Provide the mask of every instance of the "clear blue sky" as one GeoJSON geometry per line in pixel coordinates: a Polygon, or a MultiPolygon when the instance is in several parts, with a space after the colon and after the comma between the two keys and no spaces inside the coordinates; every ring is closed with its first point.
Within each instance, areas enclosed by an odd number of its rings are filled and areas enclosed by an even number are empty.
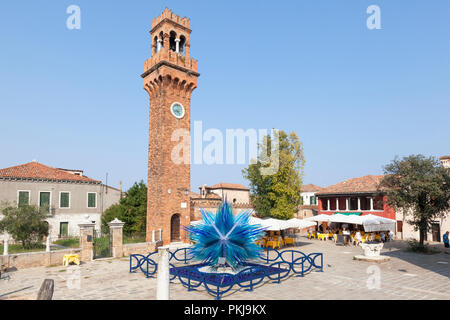
{"type": "MultiPolygon", "coordinates": [[[[177,14],[191,18],[191,56],[198,59],[201,76],[192,98],[191,119],[203,121],[203,128],[276,128],[297,132],[304,144],[306,163],[304,182],[326,186],[348,178],[382,173],[382,167],[395,157],[419,153],[436,156],[450,155],[450,1],[363,0],[259,1],[93,1],[81,0],[27,1],[2,1],[0,8],[0,103],[1,113],[0,136],[0,168],[36,160],[47,165],[85,170],[86,175],[103,180],[109,172],[109,183],[116,187],[121,179],[127,189],[135,181],[147,178],[147,158],[149,101],[141,77],[144,62],[150,55],[150,22],[168,6],[177,14]],[[381,9],[381,30],[370,30],[366,28],[367,6],[377,4],[381,9]],[[66,9],[71,3],[81,7],[81,30],[68,30],[66,9]]],[[[196,192],[199,185],[222,182],[247,183],[241,176],[242,165],[222,166],[192,165],[191,186],[196,192]]]]}

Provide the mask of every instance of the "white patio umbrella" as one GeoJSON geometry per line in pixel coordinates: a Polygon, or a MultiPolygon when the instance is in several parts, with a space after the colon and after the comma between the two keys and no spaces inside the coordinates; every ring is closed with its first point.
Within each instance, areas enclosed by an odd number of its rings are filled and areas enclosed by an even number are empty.
{"type": "MultiPolygon", "coordinates": [[[[316,223],[312,221],[301,220],[295,218],[288,220],[282,220],[271,218],[262,219],[257,217],[251,216],[249,220],[249,224],[253,225],[257,224],[266,227],[266,231],[278,231],[287,229],[292,228],[297,228],[301,229],[310,227],[316,225],[316,223]]],[[[194,226],[202,223],[202,220],[198,220],[196,221],[192,221],[190,224],[194,226]]]]}
{"type": "Polygon", "coordinates": [[[360,216],[354,215],[335,214],[331,216],[329,221],[332,222],[338,223],[357,224],[362,224],[362,220],[360,216]]]}
{"type": "Polygon", "coordinates": [[[319,214],[321,215],[318,215],[306,218],[304,220],[308,221],[325,222],[329,222],[332,215],[323,214],[319,214]]]}
{"type": "Polygon", "coordinates": [[[284,222],[284,221],[272,218],[267,218],[269,219],[261,219],[261,225],[265,227],[266,227],[266,231],[278,231],[283,230],[288,228],[288,227],[284,222]]]}
{"type": "Polygon", "coordinates": [[[395,225],[396,221],[391,219],[386,218],[370,214],[369,215],[361,216],[362,222],[363,227],[364,225],[364,229],[366,232],[385,231],[395,231],[395,225]]]}
{"type": "Polygon", "coordinates": [[[302,229],[317,225],[316,224],[316,222],[312,221],[308,221],[295,218],[292,219],[288,220],[287,221],[288,225],[292,227],[290,228],[295,228],[302,229]]]}

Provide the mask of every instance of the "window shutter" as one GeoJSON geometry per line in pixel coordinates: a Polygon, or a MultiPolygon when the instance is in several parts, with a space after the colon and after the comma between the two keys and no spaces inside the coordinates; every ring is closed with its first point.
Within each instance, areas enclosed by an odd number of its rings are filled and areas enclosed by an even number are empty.
{"type": "Polygon", "coordinates": [[[69,193],[65,192],[61,193],[60,203],[60,207],[63,208],[69,208],[69,193]]]}
{"type": "Polygon", "coordinates": [[[24,205],[28,205],[29,203],[29,192],[25,191],[21,191],[20,193],[19,191],[19,198],[18,205],[20,206],[24,205]]]}
{"type": "Polygon", "coordinates": [[[96,194],[94,193],[89,193],[88,196],[88,207],[91,208],[95,208],[96,206],[96,194]]]}

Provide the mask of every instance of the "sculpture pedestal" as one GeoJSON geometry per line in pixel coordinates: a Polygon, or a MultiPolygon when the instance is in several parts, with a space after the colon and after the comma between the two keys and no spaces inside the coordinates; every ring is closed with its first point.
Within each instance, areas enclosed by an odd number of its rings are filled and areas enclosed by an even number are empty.
{"type": "Polygon", "coordinates": [[[380,255],[381,251],[383,247],[384,243],[364,243],[360,244],[364,251],[364,255],[357,255],[353,257],[354,260],[363,261],[374,262],[378,263],[385,262],[390,260],[390,257],[380,255]]]}

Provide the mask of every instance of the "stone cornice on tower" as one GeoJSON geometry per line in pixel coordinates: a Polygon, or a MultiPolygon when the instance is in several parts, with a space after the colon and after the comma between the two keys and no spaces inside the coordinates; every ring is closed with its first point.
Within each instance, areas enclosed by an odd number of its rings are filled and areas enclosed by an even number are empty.
{"type": "Polygon", "coordinates": [[[163,49],[145,61],[144,66],[144,73],[141,75],[142,79],[146,77],[157,69],[161,66],[165,65],[178,70],[189,73],[197,77],[201,75],[198,72],[198,61],[192,58],[187,58],[178,53],[163,49]]]}

